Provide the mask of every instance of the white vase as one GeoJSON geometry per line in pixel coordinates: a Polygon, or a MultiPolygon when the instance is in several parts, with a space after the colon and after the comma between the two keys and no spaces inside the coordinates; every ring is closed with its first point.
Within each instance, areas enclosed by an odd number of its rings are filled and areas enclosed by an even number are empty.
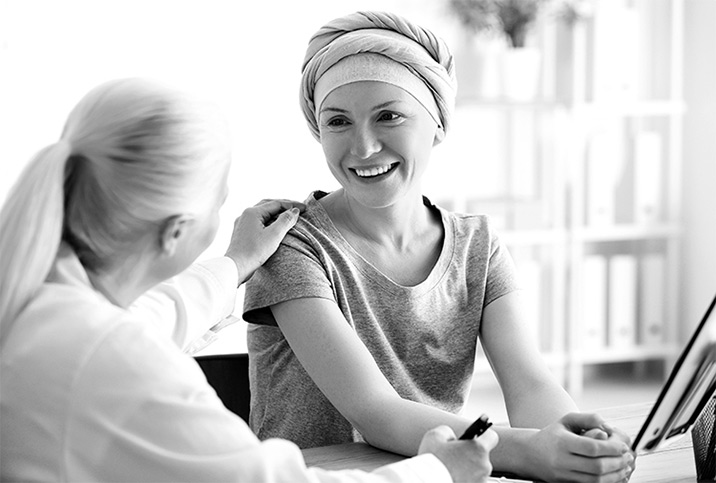
{"type": "Polygon", "coordinates": [[[509,100],[522,101],[534,101],[538,96],[540,80],[541,62],[541,53],[539,49],[531,47],[509,48],[503,52],[500,61],[500,71],[502,87],[502,93],[505,98],[509,100]]]}
{"type": "Polygon", "coordinates": [[[478,62],[477,66],[479,74],[477,81],[477,88],[480,99],[495,99],[501,96],[500,67],[500,59],[505,46],[498,42],[488,40],[480,42],[476,45],[476,49],[478,62]]]}
{"type": "Polygon", "coordinates": [[[465,38],[456,52],[456,68],[458,79],[458,94],[461,98],[476,99],[497,99],[502,95],[501,86],[500,60],[505,49],[503,44],[487,37],[470,35],[465,38]]]}

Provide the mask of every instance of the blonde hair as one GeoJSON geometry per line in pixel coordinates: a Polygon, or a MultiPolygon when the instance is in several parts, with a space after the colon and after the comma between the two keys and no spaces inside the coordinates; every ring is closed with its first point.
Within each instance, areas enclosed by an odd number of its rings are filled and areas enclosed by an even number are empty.
{"type": "Polygon", "coordinates": [[[73,246],[85,268],[99,269],[109,263],[120,248],[138,239],[168,217],[178,214],[203,215],[217,201],[230,160],[228,131],[224,120],[213,107],[160,84],[142,79],[121,79],[102,84],[88,93],[71,112],[66,122],[60,141],[40,151],[20,175],[0,212],[0,343],[4,340],[11,324],[47,278],[62,240],[73,246]]]}

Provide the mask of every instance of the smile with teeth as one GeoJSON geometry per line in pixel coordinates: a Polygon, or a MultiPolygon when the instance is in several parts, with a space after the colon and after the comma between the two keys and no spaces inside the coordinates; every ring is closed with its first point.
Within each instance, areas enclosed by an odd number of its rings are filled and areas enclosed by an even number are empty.
{"type": "Polygon", "coordinates": [[[375,177],[386,173],[392,170],[397,164],[397,163],[381,166],[363,169],[354,169],[355,173],[362,178],[366,178],[375,177]]]}

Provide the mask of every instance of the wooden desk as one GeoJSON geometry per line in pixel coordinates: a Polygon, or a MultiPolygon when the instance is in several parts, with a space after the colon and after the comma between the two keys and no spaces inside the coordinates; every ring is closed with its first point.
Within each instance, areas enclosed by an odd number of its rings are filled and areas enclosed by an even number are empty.
{"type": "MultiPolygon", "coordinates": [[[[638,455],[635,472],[630,479],[630,483],[693,483],[697,481],[690,433],[683,438],[667,447],[654,453],[638,455]]],[[[402,460],[402,456],[380,450],[363,443],[351,443],[303,450],[307,466],[315,466],[330,470],[345,469],[359,469],[370,471],[380,466],[402,460]]],[[[647,403],[607,409],[597,412],[612,425],[621,429],[634,438],[645,420],[651,407],[651,403],[647,403]]],[[[495,481],[518,481],[516,480],[496,479],[495,481]]]]}

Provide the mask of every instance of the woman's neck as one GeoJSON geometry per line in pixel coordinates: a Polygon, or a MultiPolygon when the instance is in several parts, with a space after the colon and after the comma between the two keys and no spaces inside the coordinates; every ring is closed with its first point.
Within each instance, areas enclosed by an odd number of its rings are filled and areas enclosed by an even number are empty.
{"type": "Polygon", "coordinates": [[[147,279],[147,272],[143,263],[139,260],[126,260],[115,267],[102,270],[87,270],[87,274],[92,286],[114,305],[126,309],[140,296],[156,283],[147,279]]]}
{"type": "Polygon", "coordinates": [[[427,279],[438,260],[442,249],[444,234],[444,229],[440,215],[426,207],[421,196],[403,200],[388,208],[372,208],[359,204],[347,197],[341,192],[335,192],[320,200],[337,229],[354,250],[383,274],[394,282],[404,286],[415,286],[427,279]]]}
{"type": "Polygon", "coordinates": [[[357,202],[346,195],[345,191],[341,189],[330,194],[321,200],[324,208],[335,225],[344,235],[347,230],[349,237],[357,237],[366,241],[392,247],[398,250],[404,249],[417,237],[421,237],[428,231],[435,227],[430,212],[424,204],[420,194],[404,198],[389,207],[377,208],[368,207],[357,202]]]}

